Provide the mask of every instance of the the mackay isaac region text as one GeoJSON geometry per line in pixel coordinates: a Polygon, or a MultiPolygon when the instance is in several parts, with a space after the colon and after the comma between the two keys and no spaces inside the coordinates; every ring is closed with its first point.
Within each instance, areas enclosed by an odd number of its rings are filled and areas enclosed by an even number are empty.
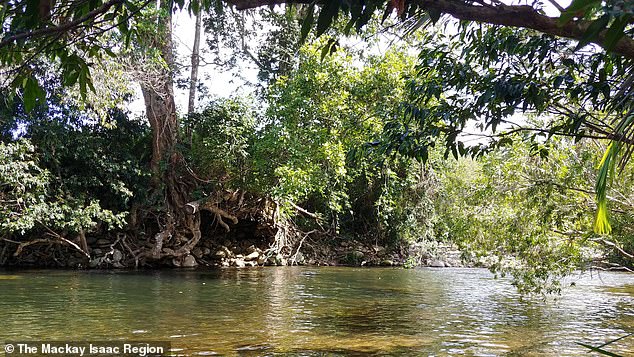
{"type": "Polygon", "coordinates": [[[5,344],[4,348],[6,356],[31,356],[35,355],[40,356],[53,355],[76,356],[82,357],[87,356],[137,356],[141,357],[152,356],[165,356],[170,350],[169,342],[98,342],[25,342],[11,342],[5,344]]]}

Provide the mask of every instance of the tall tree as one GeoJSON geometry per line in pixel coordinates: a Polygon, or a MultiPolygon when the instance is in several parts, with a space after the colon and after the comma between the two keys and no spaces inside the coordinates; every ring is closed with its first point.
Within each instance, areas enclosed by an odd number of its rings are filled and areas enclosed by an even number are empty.
{"type": "Polygon", "coordinates": [[[195,109],[196,93],[196,89],[198,82],[198,74],[200,59],[200,39],[201,33],[202,13],[196,13],[194,42],[192,51],[191,62],[191,69],[189,89],[188,106],[188,115],[193,114],[195,109]]]}
{"type": "MultiPolygon", "coordinates": [[[[627,0],[575,0],[565,9],[555,0],[550,1],[563,11],[561,16],[546,16],[541,2],[527,2],[509,6],[496,0],[348,0],[325,0],[310,3],[301,32],[304,38],[313,26],[317,35],[321,35],[340,17],[348,17],[346,32],[365,27],[372,17],[382,12],[387,16],[394,11],[402,21],[415,23],[414,28],[426,21],[436,21],[444,14],[456,19],[508,27],[531,29],[547,35],[577,40],[580,48],[588,44],[594,44],[622,58],[628,64],[618,68],[621,74],[628,69],[634,58],[634,42],[632,26],[634,15],[634,2],[627,0]]],[[[132,19],[142,16],[142,10],[155,2],[147,0],[76,1],[64,0],[40,6],[43,2],[25,1],[3,2],[0,6],[0,22],[3,26],[0,42],[0,62],[6,70],[2,75],[11,88],[20,90],[26,109],[31,109],[38,103],[43,103],[46,94],[30,66],[34,59],[45,57],[53,63],[59,63],[65,85],[79,85],[84,93],[91,87],[90,62],[105,54],[99,35],[116,28],[128,42],[136,30],[131,28],[132,19]]],[[[170,25],[172,7],[187,8],[196,13],[210,9],[211,2],[193,0],[186,4],[184,0],[160,3],[163,12],[159,22],[163,38],[154,42],[166,64],[165,73],[158,77],[164,82],[144,90],[149,119],[154,133],[152,169],[156,177],[161,176],[160,164],[162,160],[167,164],[168,172],[174,172],[178,157],[173,150],[176,144],[177,119],[173,99],[172,74],[169,69],[172,62],[170,25]]],[[[623,91],[612,93],[626,101],[617,101],[609,108],[614,114],[611,139],[615,141],[606,154],[597,188],[599,202],[605,202],[607,179],[619,156],[630,158],[633,121],[631,93],[632,80],[623,80],[623,91]]],[[[177,208],[185,202],[183,191],[177,189],[177,176],[161,177],[166,182],[168,207],[177,208]]],[[[239,9],[244,9],[288,3],[307,3],[307,0],[225,0],[239,9]]],[[[598,210],[597,231],[609,231],[603,208],[598,210]]]]}

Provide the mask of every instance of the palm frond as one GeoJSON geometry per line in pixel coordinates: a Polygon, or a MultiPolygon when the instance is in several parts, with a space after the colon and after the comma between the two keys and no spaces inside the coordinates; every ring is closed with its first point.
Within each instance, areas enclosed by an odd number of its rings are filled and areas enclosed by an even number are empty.
{"type": "Polygon", "coordinates": [[[597,213],[594,228],[595,233],[600,234],[609,234],[611,231],[611,226],[609,222],[609,212],[607,202],[607,192],[610,181],[614,178],[617,166],[621,172],[632,157],[634,150],[634,72],[624,77],[619,89],[612,99],[608,115],[612,117],[613,128],[611,141],[607,148],[599,165],[596,186],[597,213]]]}

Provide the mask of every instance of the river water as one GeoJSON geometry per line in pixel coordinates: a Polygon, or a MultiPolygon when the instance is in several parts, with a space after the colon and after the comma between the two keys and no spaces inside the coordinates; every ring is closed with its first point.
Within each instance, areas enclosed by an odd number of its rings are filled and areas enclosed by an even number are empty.
{"type": "MultiPolygon", "coordinates": [[[[634,275],[611,273],[576,276],[570,279],[575,285],[565,289],[560,297],[522,299],[507,280],[494,278],[488,271],[479,269],[378,269],[290,267],[233,270],[128,272],[122,271],[50,271],[0,272],[0,354],[4,341],[78,340],[95,341],[170,341],[175,355],[300,356],[356,356],[375,355],[398,356],[566,356],[591,355],[576,342],[598,345],[634,331],[634,275]]],[[[625,356],[634,356],[634,335],[604,348],[625,356]]]]}

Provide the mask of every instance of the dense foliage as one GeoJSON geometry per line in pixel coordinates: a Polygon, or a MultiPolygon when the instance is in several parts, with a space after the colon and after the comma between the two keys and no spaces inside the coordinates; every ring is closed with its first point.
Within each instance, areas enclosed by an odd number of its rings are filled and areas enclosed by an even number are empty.
{"type": "MultiPolygon", "coordinates": [[[[523,291],[556,290],[558,277],[591,263],[606,268],[632,265],[632,170],[628,163],[634,146],[632,6],[627,1],[576,0],[556,18],[544,15],[543,4],[504,5],[494,1],[329,1],[241,13],[219,1],[161,2],[114,0],[110,1],[7,2],[0,4],[1,121],[0,170],[0,264],[35,243],[60,243],[91,259],[87,238],[106,237],[112,255],[116,244],[128,254],[127,262],[181,264],[204,254],[199,241],[227,238],[243,216],[275,241],[269,253],[289,258],[311,232],[401,253],[417,242],[441,242],[458,245],[470,261],[485,263],[498,273],[511,272],[523,291]],[[259,67],[259,99],[231,98],[206,100],[208,106],[183,118],[177,110],[173,82],[178,73],[173,49],[171,19],[173,11],[185,8],[196,14],[204,13],[213,63],[225,68],[250,60],[259,67]],[[120,110],[128,98],[131,78],[141,84],[149,127],[120,110]],[[370,40],[364,36],[381,36],[379,22],[397,34],[387,40],[370,40]],[[266,37],[252,37],[264,24],[268,25],[266,37]],[[444,21],[443,13],[465,22],[444,21]],[[438,23],[452,31],[428,27],[438,23]],[[357,41],[365,48],[360,50],[349,43],[357,41]],[[291,231],[302,240],[287,239],[291,231]]],[[[243,9],[266,5],[269,1],[236,0],[227,2],[243,9]]]]}
{"type": "MultiPolygon", "coordinates": [[[[3,130],[2,156],[2,221],[1,236],[8,240],[26,244],[35,237],[50,236],[53,242],[62,243],[75,242],[78,236],[105,234],[109,229],[123,229],[133,196],[138,200],[147,200],[143,187],[147,184],[148,176],[144,171],[142,162],[147,159],[147,128],[117,110],[111,112],[111,127],[105,127],[96,119],[91,119],[91,114],[63,100],[63,92],[57,92],[49,99],[48,106],[41,106],[27,113],[23,111],[21,105],[17,105],[3,130]]],[[[39,264],[51,264],[44,259],[39,264]]]]}
{"type": "MultiPolygon", "coordinates": [[[[602,238],[592,233],[594,205],[592,186],[592,178],[596,175],[595,168],[602,154],[602,147],[585,144],[574,144],[570,139],[555,139],[550,142],[548,155],[543,157],[530,145],[520,140],[509,146],[495,150],[477,160],[461,159],[438,170],[440,185],[439,197],[435,202],[443,223],[440,233],[461,245],[465,251],[487,262],[496,272],[513,274],[516,284],[524,290],[559,289],[558,278],[584,265],[600,264],[605,258],[602,252],[602,238]]],[[[622,197],[630,196],[629,177],[612,189],[622,197]]],[[[617,239],[619,245],[631,245],[632,234],[621,231],[611,239],[617,239]]],[[[626,203],[625,210],[615,209],[620,220],[628,220],[632,218],[626,203]]]]}

